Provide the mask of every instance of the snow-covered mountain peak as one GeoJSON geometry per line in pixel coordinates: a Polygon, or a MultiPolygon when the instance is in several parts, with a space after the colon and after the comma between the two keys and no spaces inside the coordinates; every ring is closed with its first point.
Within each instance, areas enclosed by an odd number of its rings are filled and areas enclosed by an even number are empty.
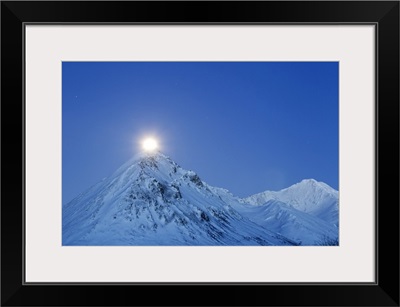
{"type": "Polygon", "coordinates": [[[161,153],[161,152],[158,152],[154,153],[150,153],[140,154],[135,157],[138,157],[137,162],[138,165],[142,170],[147,169],[158,170],[156,169],[167,171],[171,171],[174,167],[178,167],[178,165],[174,162],[167,156],[161,153]]]}
{"type": "Polygon", "coordinates": [[[305,182],[310,185],[313,186],[317,187],[326,191],[327,192],[333,192],[331,193],[337,192],[337,191],[327,184],[321,181],[318,181],[314,179],[306,179],[302,181],[305,182]]]}
{"type": "Polygon", "coordinates": [[[147,166],[150,167],[156,167],[158,163],[159,164],[167,165],[169,164],[176,165],[176,163],[170,158],[164,154],[158,151],[154,152],[144,152],[144,151],[136,154],[120,167],[115,173],[118,173],[134,165],[140,164],[143,168],[147,166]]]}
{"type": "Polygon", "coordinates": [[[307,185],[312,186],[316,186],[319,182],[314,179],[310,178],[311,179],[304,179],[298,183],[297,184],[307,185]]]}
{"type": "Polygon", "coordinates": [[[337,197],[339,192],[337,191],[325,183],[318,181],[314,179],[305,179],[301,181],[281,190],[277,191],[270,191],[268,190],[251,196],[247,198],[245,198],[246,202],[254,203],[254,204],[262,202],[266,197],[270,199],[274,199],[278,196],[290,195],[291,199],[294,198],[307,198],[307,195],[314,198],[323,195],[331,195],[337,197]]]}
{"type": "Polygon", "coordinates": [[[174,176],[182,175],[183,169],[169,157],[161,152],[157,151],[158,152],[147,153],[149,152],[141,152],[135,155],[125,163],[116,170],[109,178],[113,179],[122,178],[142,176],[147,175],[147,176],[166,177],[170,177],[174,174],[177,174],[174,176]]]}
{"type": "Polygon", "coordinates": [[[144,151],[135,155],[133,158],[134,159],[141,162],[151,161],[161,163],[173,164],[176,165],[176,163],[168,156],[159,151],[151,152],[144,152],[144,151]]]}
{"type": "Polygon", "coordinates": [[[296,209],[316,216],[336,225],[338,224],[338,191],[337,191],[325,183],[317,181],[314,179],[305,179],[300,182],[279,191],[266,191],[253,195],[242,200],[245,203],[258,206],[262,205],[271,200],[276,200],[287,204],[296,209]]]}
{"type": "Polygon", "coordinates": [[[328,193],[337,193],[337,191],[325,183],[314,179],[303,179],[302,181],[289,187],[289,188],[297,186],[307,187],[308,188],[319,189],[323,190],[328,193]]]}

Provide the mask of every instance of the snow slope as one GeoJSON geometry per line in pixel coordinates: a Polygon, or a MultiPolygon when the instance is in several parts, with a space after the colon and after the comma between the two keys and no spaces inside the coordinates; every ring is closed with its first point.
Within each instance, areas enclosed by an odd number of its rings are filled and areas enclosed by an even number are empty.
{"type": "Polygon", "coordinates": [[[235,209],[242,206],[236,198],[228,196],[223,197],[199,178],[198,174],[183,169],[168,157],[160,153],[150,154],[143,153],[136,156],[122,166],[113,174],[63,206],[63,217],[62,222],[63,232],[62,245],[296,245],[297,243],[256,223],[235,209]]]}

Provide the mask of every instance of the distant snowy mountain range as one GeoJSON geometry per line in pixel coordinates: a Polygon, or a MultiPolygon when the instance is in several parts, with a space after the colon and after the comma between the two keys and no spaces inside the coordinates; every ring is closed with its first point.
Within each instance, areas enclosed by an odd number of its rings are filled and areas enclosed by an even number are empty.
{"type": "Polygon", "coordinates": [[[137,155],[119,168],[114,174],[95,185],[68,203],[63,205],[62,230],[62,245],[116,245],[167,246],[187,245],[210,246],[220,245],[237,246],[275,245],[338,245],[338,192],[324,183],[308,179],[281,191],[267,191],[242,199],[233,195],[227,190],[210,186],[202,180],[195,172],[182,169],[179,165],[162,153],[142,153],[137,155]]]}

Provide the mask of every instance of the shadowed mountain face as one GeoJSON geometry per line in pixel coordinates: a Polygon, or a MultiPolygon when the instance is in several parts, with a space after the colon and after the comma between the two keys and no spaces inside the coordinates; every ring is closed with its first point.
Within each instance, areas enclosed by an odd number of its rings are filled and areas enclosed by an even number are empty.
{"type": "Polygon", "coordinates": [[[189,245],[211,246],[222,245],[238,246],[311,244],[327,237],[337,239],[337,228],[319,217],[302,212],[285,203],[273,207],[267,204],[261,204],[235,197],[226,190],[209,186],[194,172],[183,169],[168,157],[160,153],[139,154],[123,165],[113,174],[63,206],[63,217],[62,222],[63,232],[62,245],[140,245],[153,246],[166,245],[170,246],[189,245]],[[281,229],[291,226],[288,219],[284,223],[277,216],[280,211],[283,215],[285,211],[296,220],[293,227],[307,223],[307,229],[313,236],[308,235],[305,241],[289,232],[281,229]],[[268,216],[273,216],[279,225],[266,222],[268,216]]]}

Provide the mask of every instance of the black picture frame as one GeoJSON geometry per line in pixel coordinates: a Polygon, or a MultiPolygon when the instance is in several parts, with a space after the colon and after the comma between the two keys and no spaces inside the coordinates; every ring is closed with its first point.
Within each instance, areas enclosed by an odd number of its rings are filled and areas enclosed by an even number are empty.
{"type": "Polygon", "coordinates": [[[186,2],[148,1],[28,1],[2,1],[1,7],[1,192],[1,306],[163,306],[317,306],[399,306],[399,1],[256,1],[252,2],[232,1],[190,1],[186,2]],[[376,26],[376,187],[376,282],[365,284],[340,283],[334,284],[235,283],[139,284],[25,284],[23,274],[24,172],[24,23],[39,23],[173,23],[177,24],[198,23],[232,24],[243,23],[315,24],[372,24],[376,26]]]}

